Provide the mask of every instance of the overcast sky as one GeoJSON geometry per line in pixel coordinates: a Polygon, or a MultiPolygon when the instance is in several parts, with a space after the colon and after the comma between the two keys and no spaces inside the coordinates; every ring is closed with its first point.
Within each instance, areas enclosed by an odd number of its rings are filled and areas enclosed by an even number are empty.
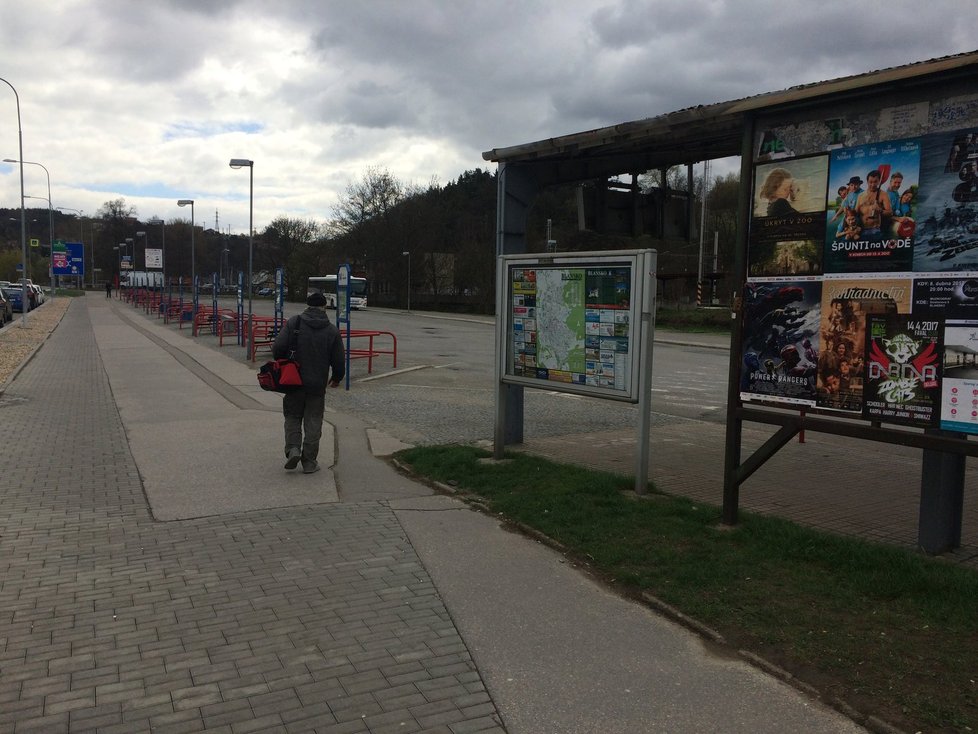
{"type": "MultiPolygon", "coordinates": [[[[248,232],[248,171],[229,169],[229,158],[254,159],[254,225],[258,231],[279,215],[327,221],[344,189],[372,167],[388,170],[405,184],[448,183],[468,169],[494,167],[480,157],[484,151],[828,79],[974,50],[978,45],[978,19],[968,0],[903,1],[717,0],[2,0],[0,7],[0,73],[20,94],[24,160],[40,162],[50,171],[53,204],[93,215],[106,201],[123,198],[143,221],[154,216],[189,219],[189,210],[176,207],[177,198],[194,198],[197,223],[227,231],[248,232]]],[[[19,158],[14,95],[0,83],[0,158],[19,158]]],[[[0,207],[19,206],[18,167],[0,163],[0,207]]],[[[37,166],[25,166],[25,194],[47,198],[45,172],[37,166]]],[[[47,201],[28,200],[28,205],[47,207],[47,201]]]]}

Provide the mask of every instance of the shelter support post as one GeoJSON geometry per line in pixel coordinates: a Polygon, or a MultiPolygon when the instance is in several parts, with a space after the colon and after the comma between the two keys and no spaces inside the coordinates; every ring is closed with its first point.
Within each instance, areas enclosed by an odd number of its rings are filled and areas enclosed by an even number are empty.
{"type": "MultiPolygon", "coordinates": [[[[963,513],[965,456],[926,448],[923,452],[918,533],[918,546],[928,554],[938,554],[960,547],[963,513]]],[[[937,430],[926,432],[935,435],[957,435],[937,430]]]]}
{"type": "MultiPolygon", "coordinates": [[[[740,466],[743,420],[738,409],[740,404],[740,355],[743,338],[743,323],[742,300],[747,271],[746,251],[747,247],[747,225],[750,209],[750,186],[740,185],[738,197],[738,212],[733,280],[736,289],[731,307],[731,344],[728,371],[728,387],[725,440],[722,523],[733,526],[738,521],[739,487],[742,480],[740,466]]],[[[751,116],[745,116],[741,144],[741,182],[751,181],[752,169],[752,153],[755,123],[751,116]]]]}
{"type": "MultiPolygon", "coordinates": [[[[527,253],[526,230],[527,213],[540,188],[526,170],[514,164],[500,163],[497,177],[497,225],[496,256],[527,253]]],[[[496,404],[497,426],[495,438],[495,453],[500,456],[504,445],[522,443],[524,418],[524,391],[522,386],[502,383],[503,361],[510,351],[506,349],[497,362],[496,387],[496,404]]],[[[507,307],[501,298],[497,298],[497,323],[505,322],[504,313],[498,309],[507,307]]],[[[505,292],[505,283],[496,282],[497,295],[505,292]]]]}

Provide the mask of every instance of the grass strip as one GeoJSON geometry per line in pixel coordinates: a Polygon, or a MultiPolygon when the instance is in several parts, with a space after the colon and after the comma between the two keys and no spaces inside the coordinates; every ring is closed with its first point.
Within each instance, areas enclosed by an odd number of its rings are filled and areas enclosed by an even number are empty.
{"type": "Polygon", "coordinates": [[[415,447],[396,456],[422,477],[456,486],[463,492],[474,494],[493,512],[546,534],[625,593],[648,592],[719,632],[734,646],[760,655],[831,698],[839,699],[858,711],[912,730],[956,732],[978,730],[978,572],[905,550],[825,533],[776,518],[741,512],[741,522],[732,529],[720,524],[720,508],[662,494],[634,495],[631,478],[553,462],[526,454],[509,453],[505,462],[489,462],[490,453],[467,445],[415,447]]]}

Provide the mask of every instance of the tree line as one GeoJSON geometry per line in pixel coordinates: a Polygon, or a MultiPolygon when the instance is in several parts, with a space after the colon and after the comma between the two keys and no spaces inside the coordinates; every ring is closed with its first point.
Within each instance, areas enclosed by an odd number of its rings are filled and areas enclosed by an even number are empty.
{"type": "MultiPolygon", "coordinates": [[[[269,283],[276,268],[283,267],[288,300],[303,301],[308,276],[335,273],[342,263],[369,279],[371,304],[397,306],[406,305],[409,286],[414,307],[491,313],[494,305],[496,202],[496,174],[476,167],[443,186],[432,180],[427,186],[407,185],[382,168],[368,168],[359,180],[350,183],[328,219],[320,220],[278,216],[254,236],[255,287],[269,283]]],[[[165,248],[165,270],[168,277],[190,279],[191,227],[190,219],[140,220],[134,207],[121,198],[105,202],[92,218],[53,212],[54,239],[86,243],[86,284],[115,278],[122,255],[132,256],[134,270],[144,269],[144,248],[165,248]]],[[[547,189],[534,201],[527,218],[527,243],[529,252],[543,252],[552,239],[560,251],[603,250],[652,246],[660,251],[660,264],[671,257],[678,272],[696,271],[696,258],[689,255],[699,242],[684,231],[677,237],[636,236],[632,233],[597,233],[593,222],[582,223],[581,201],[586,200],[577,185],[547,189]]],[[[706,188],[709,270],[713,270],[713,231],[718,232],[720,269],[729,269],[736,226],[738,180],[733,175],[706,182],[695,178],[693,197],[687,197],[685,169],[670,169],[664,182],[653,173],[641,178],[642,196],[654,198],[664,192],[698,211],[706,188]]],[[[247,272],[248,235],[226,233],[197,222],[193,236],[196,273],[206,282],[217,272],[220,284],[237,284],[238,272],[247,272]]],[[[14,280],[20,258],[20,209],[7,209],[0,223],[0,279],[14,280]]],[[[35,282],[47,283],[49,230],[47,209],[27,209],[28,235],[42,246],[30,249],[30,269],[35,282]]]]}

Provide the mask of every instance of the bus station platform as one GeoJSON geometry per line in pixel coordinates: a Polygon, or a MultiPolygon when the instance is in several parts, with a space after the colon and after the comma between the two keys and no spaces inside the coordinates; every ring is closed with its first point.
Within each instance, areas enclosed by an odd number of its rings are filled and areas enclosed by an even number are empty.
{"type": "Polygon", "coordinates": [[[0,498],[0,731],[131,732],[509,732],[513,734],[674,731],[775,732],[856,732],[864,729],[826,704],[646,608],[611,593],[548,547],[502,528],[498,521],[397,472],[384,457],[403,444],[354,415],[329,411],[321,461],[326,470],[311,475],[283,471],[281,398],[258,389],[253,366],[113,299],[73,298],[61,323],[0,395],[0,498]]]}

